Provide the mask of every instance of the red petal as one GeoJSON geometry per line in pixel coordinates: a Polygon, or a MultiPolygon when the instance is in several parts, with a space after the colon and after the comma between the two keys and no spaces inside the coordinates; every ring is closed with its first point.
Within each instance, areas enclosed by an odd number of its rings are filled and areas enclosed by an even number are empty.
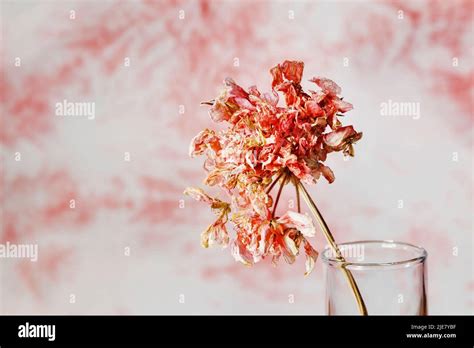
{"type": "Polygon", "coordinates": [[[327,180],[330,183],[334,182],[335,178],[334,174],[330,168],[322,164],[321,165],[321,171],[323,175],[327,180]]]}
{"type": "Polygon", "coordinates": [[[304,63],[300,61],[285,61],[281,66],[283,74],[284,75],[286,79],[298,84],[301,82],[303,72],[304,68],[304,63]]]}
{"type": "Polygon", "coordinates": [[[298,100],[298,95],[292,83],[287,81],[279,85],[277,89],[278,91],[282,91],[284,93],[287,106],[290,107],[294,105],[298,100]]]}
{"type": "Polygon", "coordinates": [[[313,100],[310,100],[305,103],[305,107],[306,111],[310,116],[315,117],[320,117],[325,115],[324,110],[319,106],[317,102],[313,100]]]}
{"type": "Polygon", "coordinates": [[[229,97],[235,97],[248,99],[248,94],[243,88],[236,84],[232,78],[226,78],[224,81],[225,85],[230,88],[229,89],[229,97]]]}
{"type": "Polygon", "coordinates": [[[283,78],[281,70],[279,65],[278,65],[274,67],[269,72],[273,75],[272,88],[274,88],[282,83],[283,83],[283,78]]]}

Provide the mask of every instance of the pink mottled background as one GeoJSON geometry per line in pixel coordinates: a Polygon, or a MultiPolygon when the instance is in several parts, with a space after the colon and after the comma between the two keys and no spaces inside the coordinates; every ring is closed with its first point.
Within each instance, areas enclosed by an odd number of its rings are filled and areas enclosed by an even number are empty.
{"type": "MultiPolygon", "coordinates": [[[[334,185],[322,181],[310,189],[339,242],[361,239],[393,239],[423,245],[429,253],[429,305],[431,314],[472,314],[474,305],[473,254],[473,118],[474,64],[473,1],[346,1],[342,2],[284,1],[94,1],[1,1],[1,41],[2,64],[0,144],[2,149],[1,218],[0,243],[39,243],[39,260],[35,263],[25,259],[0,259],[0,314],[108,313],[113,314],[251,313],[324,314],[324,276],[320,260],[313,275],[304,278],[303,258],[291,267],[283,262],[275,269],[267,261],[248,269],[235,262],[227,250],[199,248],[199,234],[212,217],[206,206],[187,200],[181,209],[182,191],[187,185],[198,185],[204,177],[201,159],[188,159],[188,142],[202,127],[212,126],[206,110],[198,104],[216,96],[224,77],[231,76],[245,87],[256,83],[262,91],[270,88],[269,68],[287,58],[305,61],[305,80],[320,74],[340,83],[345,98],[356,106],[346,121],[365,133],[356,147],[356,158],[344,162],[338,155],[328,161],[337,176],[334,185]],[[54,104],[63,100],[96,102],[96,119],[56,116],[54,104]],[[389,100],[421,103],[421,118],[380,116],[380,104],[389,100]],[[69,199],[76,199],[76,209],[69,209],[69,199]],[[124,152],[130,152],[131,162],[124,161],[124,152]],[[16,56],[21,58],[21,67],[14,66],[16,56]],[[16,152],[21,152],[22,161],[14,161],[16,152]],[[130,58],[130,67],[124,66],[124,58],[130,58]],[[288,301],[289,294],[294,295],[294,304],[288,301]]],[[[316,245],[321,249],[325,242],[318,236],[316,245]]]]}

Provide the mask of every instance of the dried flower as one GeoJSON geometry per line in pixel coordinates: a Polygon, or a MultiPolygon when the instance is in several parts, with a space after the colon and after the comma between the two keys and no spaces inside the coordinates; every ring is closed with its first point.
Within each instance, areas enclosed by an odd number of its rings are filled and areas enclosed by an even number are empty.
{"type": "Polygon", "coordinates": [[[218,217],[203,233],[201,240],[204,247],[213,244],[225,246],[231,245],[231,252],[235,259],[247,265],[251,265],[269,256],[275,264],[282,255],[288,263],[293,263],[302,245],[306,256],[306,274],[311,273],[318,255],[307,239],[315,235],[315,228],[309,216],[293,211],[288,211],[281,217],[275,216],[276,204],[268,189],[276,177],[284,174],[284,181],[289,175],[305,183],[315,183],[322,176],[331,184],[335,178],[332,170],[323,163],[329,153],[341,151],[346,155],[353,156],[353,144],[363,136],[351,126],[343,127],[338,117],[352,109],[352,105],[340,98],[341,89],[334,81],[319,77],[309,80],[319,87],[319,91],[304,92],[300,84],[304,66],[303,62],[286,61],[269,70],[273,77],[271,93],[261,93],[254,85],[246,91],[229,78],[224,81],[225,88],[221,94],[211,102],[210,117],[214,122],[227,122],[229,127],[220,131],[205,129],[192,140],[189,151],[191,156],[206,155],[204,167],[208,174],[204,181],[205,185],[220,187],[230,199],[229,203],[209,196],[200,189],[189,188],[184,192],[198,200],[209,204],[218,217]],[[230,220],[234,228],[235,238],[230,238],[225,225],[230,220]],[[286,107],[278,106],[280,94],[284,96],[286,107]]]}

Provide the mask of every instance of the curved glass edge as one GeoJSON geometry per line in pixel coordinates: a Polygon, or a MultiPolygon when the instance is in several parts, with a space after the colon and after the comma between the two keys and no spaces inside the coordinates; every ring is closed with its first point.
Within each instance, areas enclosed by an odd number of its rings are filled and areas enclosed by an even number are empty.
{"type": "Polygon", "coordinates": [[[370,262],[343,262],[332,256],[328,257],[326,252],[333,250],[327,245],[321,254],[322,262],[330,266],[337,267],[342,267],[353,270],[374,269],[400,268],[411,267],[417,264],[422,263],[426,260],[428,254],[424,248],[409,243],[390,240],[362,240],[360,241],[347,242],[338,244],[338,247],[342,247],[350,245],[365,244],[391,244],[394,246],[404,246],[416,250],[419,254],[419,256],[413,258],[392,262],[382,262],[378,263],[370,262]]]}

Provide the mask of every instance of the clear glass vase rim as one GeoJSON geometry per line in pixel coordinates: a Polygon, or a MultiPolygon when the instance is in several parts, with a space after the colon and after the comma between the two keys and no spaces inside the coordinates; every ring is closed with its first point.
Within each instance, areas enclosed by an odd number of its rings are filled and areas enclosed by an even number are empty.
{"type": "Polygon", "coordinates": [[[401,261],[387,262],[367,262],[349,261],[343,262],[334,256],[327,256],[328,251],[332,252],[332,249],[328,246],[326,246],[321,254],[321,257],[324,263],[333,266],[342,266],[346,267],[367,268],[375,267],[379,268],[381,267],[402,266],[406,266],[419,263],[424,262],[428,255],[426,250],[422,247],[405,242],[401,242],[392,240],[362,240],[358,241],[354,241],[341,243],[337,243],[338,247],[342,247],[350,245],[365,244],[389,244],[407,247],[413,250],[416,250],[419,255],[415,257],[399,260],[401,261]]]}

